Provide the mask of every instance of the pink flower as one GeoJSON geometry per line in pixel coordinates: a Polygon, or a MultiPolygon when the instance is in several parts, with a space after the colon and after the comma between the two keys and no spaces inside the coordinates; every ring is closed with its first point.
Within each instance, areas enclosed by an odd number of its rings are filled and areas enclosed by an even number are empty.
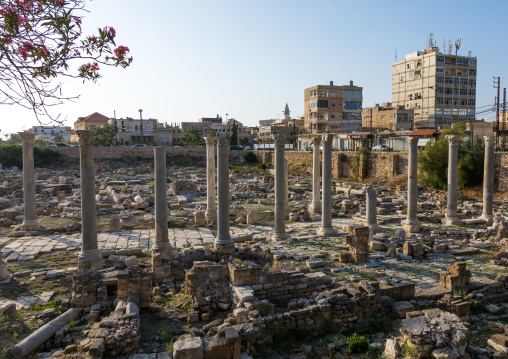
{"type": "Polygon", "coordinates": [[[124,46],[120,46],[115,49],[114,48],[114,53],[117,58],[122,59],[124,58],[125,54],[129,52],[130,51],[128,47],[124,46]]]}
{"type": "Polygon", "coordinates": [[[64,4],[64,0],[54,0],[54,3],[59,6],[63,6],[64,4]]]}
{"type": "Polygon", "coordinates": [[[76,55],[74,56],[80,56],[81,55],[79,50],[75,50],[74,54],[76,55]]]}
{"type": "Polygon", "coordinates": [[[27,18],[25,16],[21,16],[21,14],[18,18],[18,23],[22,23],[27,22],[27,18]]]}
{"type": "Polygon", "coordinates": [[[28,56],[28,52],[26,48],[22,47],[20,47],[19,46],[18,51],[22,57],[24,61],[26,61],[28,56]]]}
{"type": "Polygon", "coordinates": [[[91,40],[92,38],[92,41],[96,42],[97,41],[97,37],[96,36],[92,36],[91,40]]]}
{"type": "Polygon", "coordinates": [[[77,17],[74,17],[76,24],[80,26],[82,22],[81,18],[77,17]]]}
{"type": "Polygon", "coordinates": [[[109,27],[108,29],[112,36],[115,36],[116,35],[116,31],[113,27],[109,27]]]}
{"type": "Polygon", "coordinates": [[[13,40],[6,36],[3,36],[2,41],[6,44],[10,44],[12,41],[13,40]]]}

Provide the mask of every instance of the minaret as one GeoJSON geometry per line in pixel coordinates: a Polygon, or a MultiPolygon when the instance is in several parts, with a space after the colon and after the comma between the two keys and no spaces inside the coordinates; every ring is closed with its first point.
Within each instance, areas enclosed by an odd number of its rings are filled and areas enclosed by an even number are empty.
{"type": "Polygon", "coordinates": [[[290,120],[290,112],[287,102],[285,108],[285,109],[283,113],[284,115],[284,119],[286,120],[290,120]]]}

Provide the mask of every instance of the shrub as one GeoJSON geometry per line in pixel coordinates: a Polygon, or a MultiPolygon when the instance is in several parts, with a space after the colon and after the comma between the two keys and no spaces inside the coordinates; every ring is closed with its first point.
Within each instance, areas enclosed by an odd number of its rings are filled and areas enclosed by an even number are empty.
{"type": "Polygon", "coordinates": [[[353,335],[347,338],[348,339],[348,343],[349,353],[360,353],[366,351],[369,347],[369,342],[364,336],[360,336],[355,333],[353,335]]]}
{"type": "Polygon", "coordinates": [[[245,151],[243,154],[243,156],[244,160],[248,163],[254,163],[258,162],[257,158],[254,152],[252,151],[245,151]]]}

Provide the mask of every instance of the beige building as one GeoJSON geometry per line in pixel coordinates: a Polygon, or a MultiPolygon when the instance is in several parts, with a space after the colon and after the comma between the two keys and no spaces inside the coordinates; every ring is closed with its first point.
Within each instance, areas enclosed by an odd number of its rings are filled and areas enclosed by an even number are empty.
{"type": "Polygon", "coordinates": [[[329,85],[319,85],[308,88],[304,90],[304,122],[307,129],[311,134],[328,133],[335,133],[361,131],[361,122],[363,93],[363,87],[354,86],[351,80],[349,85],[341,86],[334,86],[331,80],[329,85]]]}
{"type": "MultiPolygon", "coordinates": [[[[483,136],[494,136],[495,134],[494,130],[496,125],[495,122],[486,122],[484,119],[479,121],[472,121],[466,124],[466,128],[472,137],[473,142],[473,146],[476,145],[477,140],[479,139],[483,141],[483,136]]],[[[501,122],[500,125],[501,127],[501,122]]]]}
{"type": "Polygon", "coordinates": [[[299,135],[308,132],[304,126],[304,118],[295,119],[290,117],[290,111],[287,102],[283,112],[284,116],[284,119],[270,120],[260,120],[260,125],[258,130],[259,142],[262,143],[273,143],[273,134],[284,134],[286,138],[286,143],[295,144],[299,135]]]}
{"type": "Polygon", "coordinates": [[[413,109],[415,128],[432,128],[448,126],[456,122],[466,122],[474,119],[476,103],[476,85],[477,57],[462,56],[440,53],[437,46],[423,51],[418,51],[405,55],[404,60],[396,62],[392,65],[392,100],[393,106],[401,106],[406,109],[413,109]]]}
{"type": "Polygon", "coordinates": [[[413,130],[414,126],[413,120],[414,120],[414,109],[406,109],[402,106],[392,106],[392,103],[386,102],[380,105],[376,104],[374,107],[364,108],[362,116],[362,130],[371,132],[387,130],[395,131],[400,130],[413,130]]]}
{"type": "MultiPolygon", "coordinates": [[[[93,127],[98,127],[106,125],[109,123],[109,118],[99,113],[96,112],[86,117],[79,117],[74,123],[74,131],[79,130],[87,130],[93,127]]],[[[79,140],[77,134],[73,133],[70,138],[70,142],[78,142],[79,140]]]]}

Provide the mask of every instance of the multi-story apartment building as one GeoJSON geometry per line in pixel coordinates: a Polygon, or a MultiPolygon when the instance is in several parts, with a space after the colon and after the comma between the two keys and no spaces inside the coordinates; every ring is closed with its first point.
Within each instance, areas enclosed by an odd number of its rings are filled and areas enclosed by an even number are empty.
{"type": "Polygon", "coordinates": [[[374,107],[364,108],[362,116],[362,125],[363,131],[378,131],[389,130],[393,131],[402,130],[414,130],[414,109],[406,109],[402,106],[392,106],[392,103],[386,102],[380,105],[376,104],[374,107]]]}
{"type": "Polygon", "coordinates": [[[56,136],[60,136],[63,138],[63,142],[69,142],[71,139],[71,127],[63,126],[32,126],[31,132],[35,134],[35,138],[43,139],[44,141],[53,142],[56,136]]]}
{"type": "Polygon", "coordinates": [[[334,86],[331,80],[329,85],[317,85],[304,90],[304,116],[305,126],[311,134],[326,133],[335,133],[361,131],[361,116],[363,93],[363,87],[354,86],[351,80],[349,85],[341,86],[334,86]]]}
{"type": "Polygon", "coordinates": [[[144,144],[155,143],[155,139],[154,134],[159,125],[157,119],[135,119],[129,117],[117,119],[112,118],[108,120],[109,124],[117,129],[117,143],[128,145],[131,144],[144,144]]]}
{"type": "Polygon", "coordinates": [[[456,122],[463,122],[472,120],[475,116],[476,100],[477,57],[461,56],[441,53],[436,46],[422,51],[418,51],[405,55],[404,60],[396,62],[392,65],[392,102],[394,106],[402,106],[406,109],[414,109],[414,116],[415,128],[433,128],[451,125],[456,122]]]}

